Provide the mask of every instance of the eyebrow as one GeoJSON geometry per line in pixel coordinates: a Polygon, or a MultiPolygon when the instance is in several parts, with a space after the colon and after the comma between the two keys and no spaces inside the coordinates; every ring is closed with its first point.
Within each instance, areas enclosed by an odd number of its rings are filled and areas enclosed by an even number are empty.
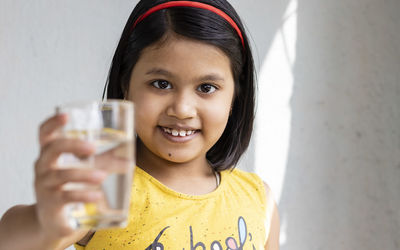
{"type": "Polygon", "coordinates": [[[164,69],[158,68],[153,68],[146,72],[146,75],[158,75],[170,76],[174,75],[170,72],[164,69]]]}
{"type": "MultiPolygon", "coordinates": [[[[169,77],[173,77],[174,75],[174,74],[167,70],[160,68],[153,68],[146,72],[146,75],[159,75],[169,77]]],[[[198,81],[222,81],[226,80],[220,75],[216,73],[212,73],[204,75],[196,79],[198,81]]]]}

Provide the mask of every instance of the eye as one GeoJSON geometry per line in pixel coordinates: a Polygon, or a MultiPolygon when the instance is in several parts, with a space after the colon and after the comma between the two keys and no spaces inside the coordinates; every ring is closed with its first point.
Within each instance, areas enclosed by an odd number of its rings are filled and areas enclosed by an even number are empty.
{"type": "Polygon", "coordinates": [[[203,93],[209,93],[207,94],[215,92],[217,89],[216,87],[210,84],[202,84],[198,87],[198,91],[202,92],[203,93]]]}
{"type": "Polygon", "coordinates": [[[170,89],[172,88],[171,84],[167,81],[163,80],[156,80],[151,83],[151,85],[159,89],[170,89]]]}

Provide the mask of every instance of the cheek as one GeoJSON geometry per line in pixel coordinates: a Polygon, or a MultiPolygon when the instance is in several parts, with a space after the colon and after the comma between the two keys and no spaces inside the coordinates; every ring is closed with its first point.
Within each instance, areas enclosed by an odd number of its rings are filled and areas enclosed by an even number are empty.
{"type": "Polygon", "coordinates": [[[139,98],[132,99],[135,105],[135,124],[137,132],[140,135],[144,133],[148,133],[150,132],[149,128],[152,128],[157,125],[158,116],[161,112],[159,104],[158,106],[155,102],[151,101],[150,102],[151,98],[143,98],[139,97],[139,98]]]}
{"type": "Polygon", "coordinates": [[[208,127],[208,131],[214,136],[220,137],[225,129],[227,123],[229,118],[231,107],[233,95],[233,83],[231,89],[226,89],[223,94],[219,95],[215,100],[204,106],[208,108],[202,112],[204,119],[203,118],[204,125],[208,127]]]}
{"type": "Polygon", "coordinates": [[[218,102],[220,103],[215,103],[212,105],[207,106],[207,108],[203,110],[202,115],[203,113],[203,122],[205,127],[206,125],[208,133],[213,135],[214,136],[220,137],[222,134],[226,126],[229,117],[230,109],[230,105],[225,104],[229,102],[218,102]]]}

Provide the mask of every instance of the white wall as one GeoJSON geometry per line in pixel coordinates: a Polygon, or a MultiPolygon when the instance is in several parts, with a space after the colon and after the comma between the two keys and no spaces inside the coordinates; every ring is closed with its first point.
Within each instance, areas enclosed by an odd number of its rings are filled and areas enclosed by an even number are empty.
{"type": "MultiPolygon", "coordinates": [[[[279,201],[282,225],[281,249],[339,249],[343,250],[366,249],[400,249],[400,32],[400,2],[395,0],[384,1],[370,0],[322,1],[312,0],[304,1],[290,0],[283,9],[281,1],[269,1],[268,5],[278,12],[278,25],[260,70],[260,103],[255,141],[255,169],[274,185],[274,191],[279,201]]],[[[272,15],[274,23],[276,16],[272,15]]]]}
{"type": "MultiPolygon", "coordinates": [[[[259,70],[260,93],[255,136],[248,154],[241,163],[241,168],[256,171],[269,183],[279,203],[282,223],[281,249],[342,249],[400,249],[400,135],[400,2],[395,0],[380,1],[376,0],[317,1],[277,0],[231,1],[243,18],[253,38],[256,63],[259,70]]],[[[37,127],[42,120],[53,112],[55,105],[69,101],[100,98],[110,61],[124,23],[136,1],[41,1],[1,0],[0,5],[0,156],[2,173],[0,177],[0,216],[12,205],[35,202],[32,187],[34,161],[37,156],[37,127]]]]}
{"type": "Polygon", "coordinates": [[[41,0],[37,1],[1,0],[0,5],[0,109],[1,116],[0,131],[0,153],[2,174],[0,176],[0,215],[12,204],[33,202],[32,182],[33,178],[33,163],[38,153],[37,133],[40,122],[53,113],[56,105],[75,100],[100,99],[111,59],[122,28],[133,5],[132,1],[119,1],[118,6],[110,1],[104,1],[100,4],[96,1],[53,1],[41,0]]]}

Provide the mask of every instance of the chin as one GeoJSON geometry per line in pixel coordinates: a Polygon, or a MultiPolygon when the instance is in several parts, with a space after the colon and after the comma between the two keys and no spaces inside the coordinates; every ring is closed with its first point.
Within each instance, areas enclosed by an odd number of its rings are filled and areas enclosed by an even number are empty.
{"type": "Polygon", "coordinates": [[[171,163],[181,164],[190,162],[195,160],[197,158],[195,157],[188,157],[187,154],[182,154],[176,153],[170,152],[172,153],[163,153],[161,156],[163,159],[171,163]]]}

